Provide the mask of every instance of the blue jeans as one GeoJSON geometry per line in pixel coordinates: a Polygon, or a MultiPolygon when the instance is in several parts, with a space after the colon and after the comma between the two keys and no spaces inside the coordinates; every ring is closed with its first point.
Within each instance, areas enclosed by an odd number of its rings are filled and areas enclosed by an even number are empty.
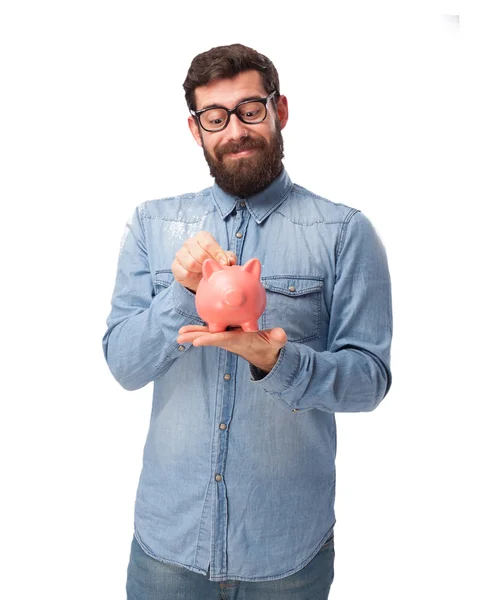
{"type": "Polygon", "coordinates": [[[325,543],[315,557],[300,571],[292,575],[278,580],[257,582],[229,581],[219,583],[211,581],[206,577],[183,568],[163,563],[148,556],[133,537],[127,577],[127,600],[327,600],[334,575],[334,533],[325,543]]]}

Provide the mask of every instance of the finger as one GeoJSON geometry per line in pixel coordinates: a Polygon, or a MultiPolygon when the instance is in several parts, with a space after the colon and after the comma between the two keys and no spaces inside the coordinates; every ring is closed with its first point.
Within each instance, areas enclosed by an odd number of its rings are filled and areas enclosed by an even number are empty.
{"type": "MultiPolygon", "coordinates": [[[[193,331],[189,332],[183,333],[177,336],[177,343],[190,343],[194,344],[200,338],[208,338],[216,334],[211,334],[207,331],[193,331]]],[[[200,344],[203,345],[208,345],[206,344],[200,344]]]]}
{"type": "Polygon", "coordinates": [[[195,325],[185,325],[187,326],[183,326],[179,329],[178,333],[181,334],[187,333],[195,331],[202,332],[208,332],[208,328],[207,326],[195,325]]]}
{"type": "Polygon", "coordinates": [[[228,264],[229,266],[236,265],[237,263],[237,258],[235,254],[231,251],[226,251],[226,253],[228,260],[228,264]]]}
{"type": "Polygon", "coordinates": [[[201,273],[192,273],[186,269],[180,262],[176,257],[172,264],[172,272],[175,278],[179,282],[185,282],[183,281],[192,282],[194,279],[197,283],[201,278],[201,273]]]}
{"type": "Polygon", "coordinates": [[[202,273],[202,264],[204,261],[203,253],[196,244],[191,245],[191,241],[189,239],[180,249],[176,254],[176,257],[181,265],[190,273],[202,273]]]}
{"type": "Polygon", "coordinates": [[[268,330],[262,330],[258,332],[258,335],[267,343],[274,348],[280,349],[286,344],[287,340],[287,336],[285,332],[282,328],[276,328],[268,330]]]}
{"type": "Polygon", "coordinates": [[[237,343],[235,331],[225,331],[227,332],[213,333],[208,333],[198,334],[192,342],[195,347],[212,346],[217,346],[223,348],[228,348],[233,349],[236,341],[237,343]]]}
{"type": "Polygon", "coordinates": [[[212,345],[224,347],[226,346],[231,347],[238,343],[238,335],[242,335],[244,333],[241,328],[220,332],[213,333],[209,331],[208,327],[202,326],[184,326],[179,331],[178,341],[184,342],[191,343],[200,338],[205,338],[200,345],[212,345]]]}
{"type": "Polygon", "coordinates": [[[196,234],[196,241],[200,248],[207,254],[207,258],[211,258],[224,265],[228,265],[228,258],[227,254],[221,247],[212,235],[208,232],[203,231],[196,234]]]}

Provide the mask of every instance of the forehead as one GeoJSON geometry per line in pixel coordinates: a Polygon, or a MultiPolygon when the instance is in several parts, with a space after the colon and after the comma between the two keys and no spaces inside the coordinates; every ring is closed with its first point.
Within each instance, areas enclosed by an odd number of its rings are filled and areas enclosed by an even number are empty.
{"type": "Polygon", "coordinates": [[[266,91],[263,85],[261,74],[255,70],[243,72],[232,78],[215,80],[204,86],[197,87],[195,91],[196,109],[200,110],[205,107],[215,105],[220,105],[229,108],[233,108],[237,103],[246,98],[261,97],[266,95],[266,91]]]}

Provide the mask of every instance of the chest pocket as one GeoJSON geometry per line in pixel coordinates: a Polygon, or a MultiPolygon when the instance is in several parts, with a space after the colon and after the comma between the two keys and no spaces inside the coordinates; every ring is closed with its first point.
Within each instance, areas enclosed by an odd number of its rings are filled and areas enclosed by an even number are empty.
{"type": "Polygon", "coordinates": [[[165,269],[159,270],[154,271],[153,278],[154,287],[155,295],[157,295],[163,288],[167,288],[172,283],[174,278],[171,269],[165,269]]]}
{"type": "Polygon", "coordinates": [[[266,308],[261,318],[261,329],[280,327],[286,331],[289,341],[303,342],[320,337],[321,313],[321,297],[324,278],[319,277],[286,275],[284,276],[272,276],[262,277],[261,280],[266,290],[267,299],[266,308]]]}

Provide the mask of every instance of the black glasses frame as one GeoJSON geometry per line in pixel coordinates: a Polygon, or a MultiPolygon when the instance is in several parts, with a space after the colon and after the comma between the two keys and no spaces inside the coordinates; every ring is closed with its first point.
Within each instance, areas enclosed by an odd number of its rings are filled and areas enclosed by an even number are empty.
{"type": "Polygon", "coordinates": [[[259,124],[265,120],[267,115],[267,104],[270,99],[274,97],[277,92],[275,90],[265,98],[255,98],[239,102],[232,110],[222,106],[212,106],[198,111],[190,110],[191,115],[195,117],[202,128],[207,132],[214,133],[224,130],[228,126],[232,114],[235,114],[240,121],[246,124],[251,125],[259,124]],[[207,129],[202,123],[200,118],[201,114],[213,109],[221,109],[227,111],[227,118],[223,126],[218,129],[207,129]],[[260,121],[252,122],[244,120],[238,112],[239,107],[245,104],[251,103],[252,102],[261,102],[265,108],[265,112],[264,116],[260,121]]]}

